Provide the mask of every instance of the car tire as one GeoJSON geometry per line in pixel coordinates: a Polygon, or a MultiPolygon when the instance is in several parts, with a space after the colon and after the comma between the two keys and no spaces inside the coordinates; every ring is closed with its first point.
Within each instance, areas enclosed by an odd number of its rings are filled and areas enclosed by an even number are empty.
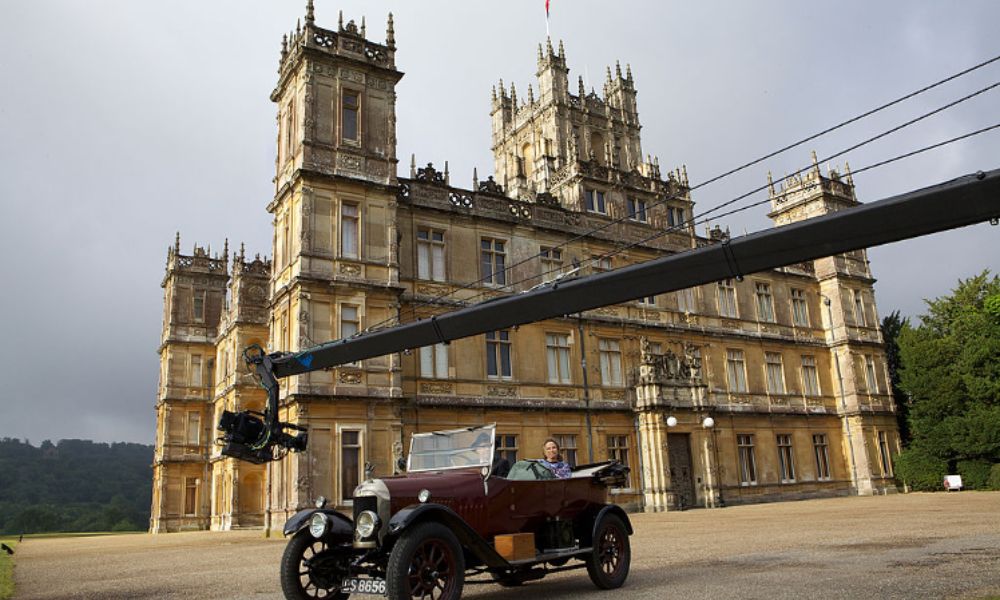
{"type": "Polygon", "coordinates": [[[387,595],[390,600],[408,600],[412,598],[432,597],[436,600],[458,600],[463,590],[465,564],[463,550],[454,533],[442,523],[424,522],[407,529],[396,543],[390,555],[387,567],[387,595]],[[440,595],[432,593],[440,588],[440,595]]]}
{"type": "Polygon", "coordinates": [[[592,581],[599,589],[614,589],[622,586],[628,575],[630,564],[630,543],[627,529],[621,519],[616,515],[608,514],[600,522],[595,532],[592,551],[587,555],[585,560],[588,573],[592,581]]]}
{"type": "Polygon", "coordinates": [[[317,598],[346,599],[350,595],[339,591],[341,584],[346,573],[336,566],[338,561],[332,560],[334,551],[327,543],[312,536],[306,528],[294,536],[287,545],[283,554],[280,567],[280,582],[285,598],[297,600],[309,600],[317,598]],[[316,560],[321,559],[326,568],[321,571],[303,563],[316,560]]]}

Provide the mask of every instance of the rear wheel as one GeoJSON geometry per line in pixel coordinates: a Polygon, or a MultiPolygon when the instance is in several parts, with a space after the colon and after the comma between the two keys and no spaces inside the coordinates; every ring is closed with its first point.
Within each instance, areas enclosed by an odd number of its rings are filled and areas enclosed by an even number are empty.
{"type": "Polygon", "coordinates": [[[464,583],[464,573],[465,567],[463,551],[456,537],[449,528],[439,523],[425,522],[416,525],[404,532],[390,554],[387,569],[387,591],[390,600],[409,600],[415,598],[423,600],[457,600],[461,595],[464,583]]]}
{"type": "Polygon", "coordinates": [[[612,589],[620,587],[626,580],[630,566],[630,544],[627,530],[621,519],[616,515],[608,514],[601,520],[594,537],[592,552],[586,557],[586,565],[588,573],[593,583],[598,587],[604,589],[612,589]]]}
{"type": "Polygon", "coordinates": [[[302,530],[289,541],[282,557],[280,575],[281,586],[286,598],[297,600],[310,600],[318,598],[341,600],[347,598],[348,594],[340,592],[342,582],[347,573],[346,567],[349,557],[332,548],[325,542],[315,538],[306,530],[302,530]]]}

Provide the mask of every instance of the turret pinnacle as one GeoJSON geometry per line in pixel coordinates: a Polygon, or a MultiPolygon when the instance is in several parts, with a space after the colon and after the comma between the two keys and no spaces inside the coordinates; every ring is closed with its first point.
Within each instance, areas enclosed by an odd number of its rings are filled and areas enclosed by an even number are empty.
{"type": "Polygon", "coordinates": [[[395,49],[394,27],[393,14],[390,12],[388,15],[387,29],[386,34],[386,44],[389,49],[395,49]]]}
{"type": "Polygon", "coordinates": [[[307,25],[313,24],[315,20],[314,11],[314,0],[307,0],[306,9],[306,13],[305,18],[307,25]]]}

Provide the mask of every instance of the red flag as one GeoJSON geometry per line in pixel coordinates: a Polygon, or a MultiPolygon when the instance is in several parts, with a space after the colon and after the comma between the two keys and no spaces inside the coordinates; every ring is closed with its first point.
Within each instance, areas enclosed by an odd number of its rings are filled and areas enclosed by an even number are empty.
{"type": "Polygon", "coordinates": [[[549,16],[549,8],[550,0],[546,0],[545,4],[546,14],[546,18],[550,17],[549,16]]]}

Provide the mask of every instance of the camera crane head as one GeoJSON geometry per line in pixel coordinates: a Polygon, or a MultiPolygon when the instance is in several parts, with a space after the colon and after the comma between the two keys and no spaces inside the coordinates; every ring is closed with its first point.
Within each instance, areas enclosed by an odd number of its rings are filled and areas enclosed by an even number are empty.
{"type": "Polygon", "coordinates": [[[287,451],[300,452],[306,448],[308,435],[305,428],[278,420],[278,383],[273,371],[273,359],[278,355],[268,355],[260,345],[252,345],[243,351],[244,360],[268,394],[268,401],[264,413],[246,410],[238,412],[223,411],[217,430],[223,432],[218,441],[223,445],[221,454],[258,464],[280,459],[287,451]]]}

